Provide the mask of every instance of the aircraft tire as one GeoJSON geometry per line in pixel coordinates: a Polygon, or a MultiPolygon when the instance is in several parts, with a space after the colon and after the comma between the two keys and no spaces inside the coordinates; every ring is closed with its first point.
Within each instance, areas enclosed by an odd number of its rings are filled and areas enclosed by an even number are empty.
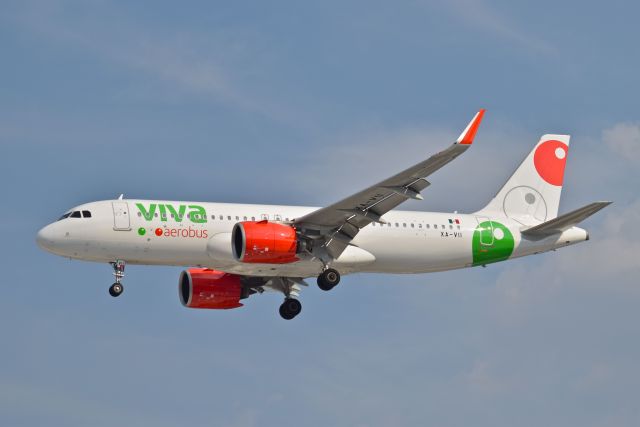
{"type": "Polygon", "coordinates": [[[296,299],[292,298],[286,298],[279,308],[279,312],[282,318],[286,320],[290,320],[294,318],[301,312],[302,306],[300,302],[296,299]]]}
{"type": "Polygon", "coordinates": [[[109,288],[109,294],[113,297],[117,297],[121,295],[124,289],[121,283],[113,283],[109,288]]]}
{"type": "Polygon", "coordinates": [[[328,291],[334,288],[340,281],[340,275],[338,271],[334,269],[330,268],[321,273],[318,277],[317,281],[318,285],[321,290],[328,291]]]}

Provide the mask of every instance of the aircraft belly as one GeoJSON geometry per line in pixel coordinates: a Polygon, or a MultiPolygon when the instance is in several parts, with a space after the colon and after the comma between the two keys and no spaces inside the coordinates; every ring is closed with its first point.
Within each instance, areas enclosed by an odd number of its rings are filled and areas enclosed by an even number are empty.
{"type": "Polygon", "coordinates": [[[459,235],[451,236],[441,235],[441,231],[427,231],[407,232],[384,238],[377,236],[364,236],[358,242],[362,248],[372,253],[377,260],[370,265],[364,267],[364,271],[387,273],[421,273],[460,268],[471,265],[471,249],[470,238],[465,236],[464,231],[459,235]]]}

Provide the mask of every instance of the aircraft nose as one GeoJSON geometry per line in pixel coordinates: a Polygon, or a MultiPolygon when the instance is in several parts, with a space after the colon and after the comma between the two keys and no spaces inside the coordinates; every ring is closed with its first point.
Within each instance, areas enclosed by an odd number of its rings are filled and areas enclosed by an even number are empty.
{"type": "Polygon", "coordinates": [[[54,244],[54,234],[51,225],[47,225],[37,232],[36,241],[38,245],[43,249],[49,251],[53,250],[54,244]]]}

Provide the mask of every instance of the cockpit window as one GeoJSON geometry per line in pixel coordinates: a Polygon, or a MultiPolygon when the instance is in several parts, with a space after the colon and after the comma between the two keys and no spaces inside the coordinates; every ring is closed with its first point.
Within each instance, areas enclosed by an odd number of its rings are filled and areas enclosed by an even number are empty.
{"type": "Polygon", "coordinates": [[[68,212],[61,216],[58,220],[59,221],[68,218],[91,218],[92,216],[91,212],[87,210],[82,210],[84,211],[74,211],[68,212]]]}

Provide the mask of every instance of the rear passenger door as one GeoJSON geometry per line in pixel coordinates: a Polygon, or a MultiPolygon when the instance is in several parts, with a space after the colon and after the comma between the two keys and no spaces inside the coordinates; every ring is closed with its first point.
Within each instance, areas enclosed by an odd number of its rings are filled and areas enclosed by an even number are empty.
{"type": "Polygon", "coordinates": [[[476,216],[478,224],[478,228],[480,233],[480,244],[484,246],[492,246],[494,242],[493,224],[488,217],[476,216]]]}

